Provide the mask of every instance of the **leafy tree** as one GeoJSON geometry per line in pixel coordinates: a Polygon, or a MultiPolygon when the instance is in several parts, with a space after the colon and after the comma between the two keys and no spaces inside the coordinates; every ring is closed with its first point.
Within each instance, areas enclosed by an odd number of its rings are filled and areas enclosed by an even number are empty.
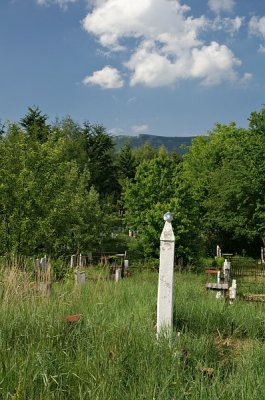
{"type": "Polygon", "coordinates": [[[264,107],[258,112],[255,111],[250,114],[249,123],[249,127],[252,132],[255,132],[259,134],[265,134],[265,107],[264,107]]]}
{"type": "Polygon", "coordinates": [[[164,224],[163,217],[164,213],[168,211],[172,211],[174,218],[173,225],[176,238],[176,253],[177,257],[186,257],[186,261],[192,255],[194,248],[194,244],[193,239],[196,234],[196,230],[190,209],[190,202],[185,196],[182,190],[182,184],[179,178],[179,173],[180,165],[176,164],[173,158],[164,151],[162,149],[157,156],[151,160],[142,162],[138,167],[136,173],[135,180],[128,183],[123,195],[126,212],[125,216],[128,228],[138,232],[138,241],[145,257],[152,257],[158,255],[160,234],[164,224]]]}
{"type": "Polygon", "coordinates": [[[254,130],[239,129],[232,122],[229,126],[217,124],[213,131],[209,133],[209,137],[199,137],[195,139],[189,152],[184,158],[183,169],[183,178],[191,195],[197,204],[197,211],[201,221],[201,231],[210,240],[222,242],[231,249],[232,245],[231,240],[239,240],[243,243],[242,247],[246,247],[246,242],[252,242],[259,236],[264,241],[263,206],[265,193],[264,188],[265,164],[263,155],[265,150],[265,136],[254,130]]]}
{"type": "Polygon", "coordinates": [[[157,154],[158,152],[149,142],[145,142],[143,145],[132,150],[133,155],[136,161],[136,165],[139,165],[141,162],[150,160],[154,158],[157,154]]]}
{"type": "Polygon", "coordinates": [[[94,188],[88,189],[87,183],[89,179],[89,173],[86,169],[81,172],[76,161],[65,159],[65,137],[58,138],[57,133],[51,133],[44,143],[34,142],[27,137],[17,124],[9,125],[7,134],[0,143],[1,158],[0,163],[0,216],[1,252],[11,252],[29,255],[44,253],[54,256],[81,250],[93,250],[99,242],[99,233],[105,227],[106,223],[101,210],[98,195],[94,188]]]}

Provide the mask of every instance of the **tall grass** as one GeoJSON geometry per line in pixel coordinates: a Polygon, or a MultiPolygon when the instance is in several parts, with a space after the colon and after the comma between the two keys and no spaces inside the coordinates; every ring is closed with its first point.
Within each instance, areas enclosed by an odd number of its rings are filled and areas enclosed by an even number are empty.
{"type": "Polygon", "coordinates": [[[174,333],[171,341],[156,339],[156,319],[157,273],[137,274],[116,284],[112,281],[95,280],[81,286],[70,284],[54,284],[50,296],[44,296],[33,290],[26,274],[18,275],[16,270],[14,276],[2,275],[1,284],[2,299],[0,313],[0,399],[11,399],[50,400],[55,399],[130,400],[229,399],[265,399],[264,352],[264,311],[262,306],[237,302],[230,306],[215,299],[214,293],[205,291],[203,278],[192,274],[176,275],[174,293],[174,333]],[[66,322],[65,317],[70,314],[81,314],[81,320],[72,324],[66,322]]]}

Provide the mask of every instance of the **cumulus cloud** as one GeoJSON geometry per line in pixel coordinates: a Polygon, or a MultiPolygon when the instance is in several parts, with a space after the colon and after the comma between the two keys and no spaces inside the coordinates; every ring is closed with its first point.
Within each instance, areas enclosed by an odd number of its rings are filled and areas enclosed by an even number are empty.
{"type": "Polygon", "coordinates": [[[259,18],[255,16],[254,16],[250,19],[249,24],[249,29],[251,34],[254,35],[262,37],[265,39],[265,16],[259,18]]]}
{"type": "Polygon", "coordinates": [[[142,133],[148,131],[149,128],[147,124],[143,124],[141,125],[136,125],[132,126],[132,131],[135,133],[142,133]]]}
{"type": "Polygon", "coordinates": [[[208,3],[209,8],[214,12],[217,13],[219,13],[223,11],[226,12],[232,12],[235,4],[235,1],[233,0],[209,0],[208,3]]]}
{"type": "MultiPolygon", "coordinates": [[[[239,17],[232,19],[227,18],[222,20],[219,16],[213,23],[202,16],[196,18],[189,15],[191,10],[187,5],[182,5],[176,0],[93,0],[93,7],[83,21],[83,27],[89,34],[93,34],[102,46],[113,52],[129,50],[126,46],[126,39],[130,38],[130,57],[122,64],[130,73],[129,81],[131,86],[142,84],[149,87],[167,86],[174,85],[177,81],[185,79],[199,79],[206,85],[217,84],[226,80],[235,80],[237,76],[235,68],[241,63],[227,46],[216,42],[208,43],[201,39],[203,32],[208,29],[215,30],[225,30],[232,35],[240,29],[243,19],[239,17]]],[[[211,0],[208,2],[215,11],[232,10],[234,2],[230,0],[215,1],[211,0]]],[[[87,77],[89,83],[97,81],[98,76],[87,77]]]]}
{"type": "Polygon", "coordinates": [[[85,77],[83,81],[84,85],[97,85],[105,89],[120,88],[122,87],[124,83],[122,79],[119,71],[115,68],[109,66],[105,66],[102,70],[96,71],[90,76],[85,77]]]}

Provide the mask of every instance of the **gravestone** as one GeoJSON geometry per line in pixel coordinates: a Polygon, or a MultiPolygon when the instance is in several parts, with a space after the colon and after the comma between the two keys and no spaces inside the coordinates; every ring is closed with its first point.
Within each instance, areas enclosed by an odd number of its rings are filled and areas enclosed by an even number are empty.
{"type": "Polygon", "coordinates": [[[75,274],[75,280],[76,284],[82,284],[86,282],[86,276],[84,271],[76,271],[75,274]]]}
{"type": "Polygon", "coordinates": [[[76,264],[76,260],[77,256],[75,255],[71,255],[70,264],[70,268],[74,268],[76,264]]]}
{"type": "Polygon", "coordinates": [[[160,239],[160,256],[159,277],[158,288],[157,311],[157,335],[163,332],[167,335],[171,333],[173,326],[173,286],[174,264],[174,258],[175,238],[172,227],[171,223],[173,218],[171,213],[167,212],[164,216],[165,223],[160,239]]]}
{"type": "Polygon", "coordinates": [[[231,263],[226,260],[228,259],[225,259],[223,266],[224,281],[227,282],[229,281],[230,275],[230,271],[231,263]]]}
{"type": "Polygon", "coordinates": [[[222,254],[221,249],[219,245],[217,245],[216,248],[216,257],[218,258],[222,256],[222,254]]]}
{"type": "Polygon", "coordinates": [[[117,268],[115,271],[115,282],[117,282],[121,280],[121,268],[117,268]]]}
{"type": "Polygon", "coordinates": [[[41,260],[37,259],[35,261],[35,268],[36,286],[41,294],[49,294],[51,290],[51,266],[47,259],[46,255],[40,259],[41,260]]]}
{"type": "Polygon", "coordinates": [[[42,259],[41,257],[40,264],[41,272],[44,273],[46,273],[47,269],[47,259],[46,254],[42,259]]]}
{"type": "Polygon", "coordinates": [[[229,289],[229,299],[231,305],[236,298],[236,294],[237,284],[235,279],[232,280],[232,285],[229,289]]]}

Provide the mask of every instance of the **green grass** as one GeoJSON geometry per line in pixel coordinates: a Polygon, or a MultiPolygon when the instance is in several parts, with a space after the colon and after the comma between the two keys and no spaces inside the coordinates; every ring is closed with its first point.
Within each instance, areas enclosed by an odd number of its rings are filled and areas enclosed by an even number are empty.
{"type": "Polygon", "coordinates": [[[118,283],[102,280],[89,282],[78,288],[71,283],[54,285],[50,297],[42,297],[17,288],[6,297],[4,283],[2,287],[2,301],[0,311],[0,399],[50,400],[54,399],[129,400],[232,399],[265,399],[265,374],[264,342],[265,336],[264,305],[255,305],[238,301],[230,306],[222,301],[216,301],[214,293],[204,290],[205,277],[189,274],[175,275],[174,309],[174,331],[172,340],[156,340],[156,320],[157,274],[142,272],[118,283]],[[70,314],[82,314],[82,319],[74,325],[66,323],[62,317],[70,314]]]}

